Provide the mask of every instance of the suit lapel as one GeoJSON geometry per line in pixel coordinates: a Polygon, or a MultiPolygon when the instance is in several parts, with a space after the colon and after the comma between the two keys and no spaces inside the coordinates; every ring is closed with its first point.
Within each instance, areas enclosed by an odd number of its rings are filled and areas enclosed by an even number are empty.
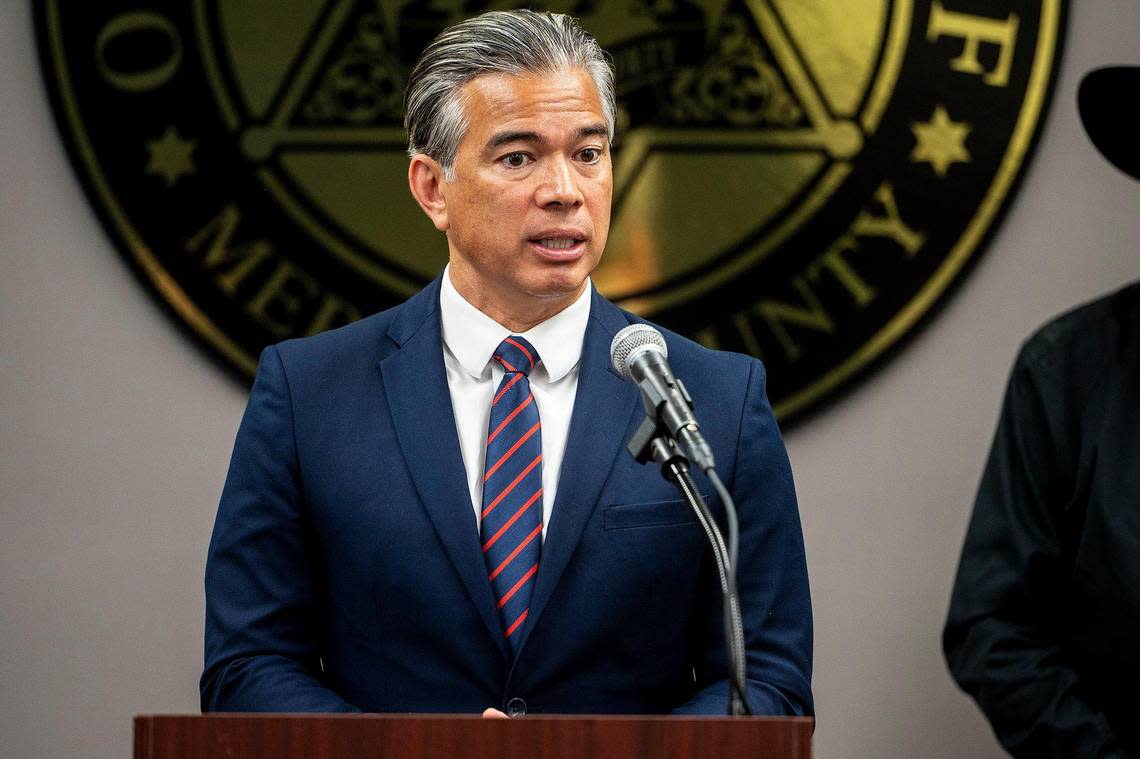
{"type": "Polygon", "coordinates": [[[609,346],[614,334],[629,323],[620,311],[594,291],[590,317],[585,335],[576,396],[565,453],[559,476],[557,493],[530,603],[528,618],[523,630],[523,646],[529,637],[559,581],[597,504],[600,494],[617,456],[624,455],[625,434],[634,411],[640,408],[636,389],[611,369],[609,346]]]}
{"type": "Polygon", "coordinates": [[[487,573],[462,460],[443,360],[442,339],[438,310],[439,278],[404,305],[389,329],[389,337],[400,347],[380,363],[387,399],[401,449],[422,502],[471,599],[505,659],[510,656],[487,573]]]}

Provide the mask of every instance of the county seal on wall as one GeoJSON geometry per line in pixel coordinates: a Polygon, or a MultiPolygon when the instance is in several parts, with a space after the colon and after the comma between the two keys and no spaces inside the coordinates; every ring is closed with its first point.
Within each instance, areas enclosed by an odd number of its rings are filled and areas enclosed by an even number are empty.
{"type": "MultiPolygon", "coordinates": [[[[1060,0],[985,2],[974,0],[581,0],[534,5],[577,16],[614,58],[619,102],[612,234],[593,282],[616,303],[711,346],[759,355],[768,367],[770,398],[783,420],[803,412],[859,375],[916,327],[977,257],[1014,189],[1037,133],[1055,71],[1064,14],[1060,0]]],[[[402,301],[430,281],[446,263],[447,247],[407,191],[401,100],[407,74],[422,49],[443,27],[503,3],[396,0],[114,0],[86,3],[35,1],[42,64],[59,123],[89,197],[122,253],[177,317],[233,368],[250,375],[265,344],[338,326],[402,301]]]]}

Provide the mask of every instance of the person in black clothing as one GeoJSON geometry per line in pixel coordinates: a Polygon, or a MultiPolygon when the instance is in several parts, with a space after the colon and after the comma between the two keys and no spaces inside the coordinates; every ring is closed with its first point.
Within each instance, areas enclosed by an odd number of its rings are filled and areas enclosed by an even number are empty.
{"type": "MultiPolygon", "coordinates": [[[[967,533],[943,637],[943,646],[953,678],[978,702],[1003,746],[1016,757],[1101,757],[1119,759],[1140,757],[1140,282],[1054,319],[1024,343],[1010,378],[999,423],[967,533]]],[[[1114,164],[1136,177],[1139,151],[1135,136],[1107,124],[1110,98],[1140,91],[1140,68],[1095,71],[1081,84],[1081,115],[1093,141],[1114,164]]]]}

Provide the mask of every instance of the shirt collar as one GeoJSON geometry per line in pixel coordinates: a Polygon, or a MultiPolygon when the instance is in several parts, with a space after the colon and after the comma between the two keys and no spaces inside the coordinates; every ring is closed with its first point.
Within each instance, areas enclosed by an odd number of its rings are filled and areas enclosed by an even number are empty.
{"type": "MultiPolygon", "coordinates": [[[[440,293],[441,325],[444,345],[468,374],[475,378],[483,378],[495,350],[505,337],[513,333],[476,308],[461,296],[451,282],[448,265],[443,274],[440,293]]],[[[568,307],[522,334],[536,350],[550,382],[557,382],[564,377],[579,363],[589,314],[592,283],[588,280],[582,294],[568,307]]]]}

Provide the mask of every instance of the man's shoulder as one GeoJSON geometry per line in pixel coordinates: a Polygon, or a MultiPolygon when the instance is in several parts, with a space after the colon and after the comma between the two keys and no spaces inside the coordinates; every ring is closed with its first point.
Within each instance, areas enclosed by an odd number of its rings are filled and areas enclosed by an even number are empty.
{"type": "Polygon", "coordinates": [[[389,339],[388,333],[399,306],[360,319],[348,325],[309,336],[285,340],[274,346],[286,365],[311,365],[315,362],[334,361],[340,359],[358,359],[369,355],[379,360],[389,339]]]}
{"type": "Polygon", "coordinates": [[[334,371],[356,364],[375,365],[413,336],[434,315],[438,314],[438,283],[438,279],[404,302],[341,327],[310,336],[291,339],[278,343],[275,347],[287,368],[334,371]]]}
{"type": "Polygon", "coordinates": [[[762,362],[758,359],[744,354],[710,348],[685,336],[621,308],[602,298],[603,303],[620,317],[613,321],[613,334],[622,327],[632,324],[646,324],[660,331],[666,343],[669,363],[674,373],[693,391],[699,386],[705,394],[727,394],[731,396],[744,392],[752,381],[758,381],[763,388],[766,384],[766,376],[762,362]]]}
{"type": "Polygon", "coordinates": [[[1025,368],[1046,371],[1064,371],[1066,367],[1083,368],[1091,372],[1098,372],[1117,361],[1123,352],[1133,350],[1140,337],[1140,282],[1135,282],[1114,292],[1078,306],[1050,319],[1027,338],[1020,351],[1018,363],[1025,368]]]}
{"type": "Polygon", "coordinates": [[[740,353],[710,348],[698,342],[665,327],[605,301],[619,313],[626,324],[646,324],[659,331],[665,339],[670,365],[676,370],[680,367],[690,367],[702,371],[712,371],[717,370],[734,372],[749,371],[754,367],[763,371],[763,366],[759,359],[740,353]]]}

